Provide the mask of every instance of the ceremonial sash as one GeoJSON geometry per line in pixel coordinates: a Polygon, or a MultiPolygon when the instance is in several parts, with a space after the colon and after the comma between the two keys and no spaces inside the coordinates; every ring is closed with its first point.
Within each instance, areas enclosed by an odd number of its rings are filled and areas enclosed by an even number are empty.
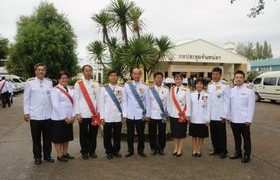
{"type": "Polygon", "coordinates": [[[134,87],[132,82],[128,84],[130,85],[129,86],[132,93],[135,99],[140,107],[143,111],[142,113],[144,117],[146,114],[146,110],[144,105],[143,102],[142,102],[140,97],[138,93],[134,87]]]}
{"type": "Polygon", "coordinates": [[[1,93],[6,83],[6,81],[5,79],[0,89],[0,93],[1,93]]]}
{"type": "Polygon", "coordinates": [[[179,116],[179,122],[183,122],[188,120],[187,119],[185,115],[186,108],[187,108],[185,103],[184,110],[182,110],[176,98],[174,88],[175,90],[174,86],[171,90],[171,93],[174,104],[176,108],[179,112],[178,114],[179,116]]]}
{"type": "Polygon", "coordinates": [[[83,81],[80,81],[79,84],[79,86],[86,101],[88,105],[88,106],[91,111],[93,115],[92,118],[92,123],[90,123],[94,126],[95,126],[101,123],[100,120],[100,116],[98,112],[98,110],[96,107],[96,111],[93,104],[88,93],[84,84],[83,81]]]}
{"type": "Polygon", "coordinates": [[[74,101],[71,95],[65,90],[58,86],[55,87],[60,90],[62,93],[66,95],[72,104],[73,106],[74,102],[74,101]]]}
{"type": "Polygon", "coordinates": [[[109,86],[110,85],[108,85],[104,86],[105,89],[110,96],[112,100],[118,109],[121,114],[122,114],[122,111],[120,103],[117,98],[115,94],[109,86]]]}
{"type": "Polygon", "coordinates": [[[164,120],[167,118],[168,114],[168,113],[164,108],[164,106],[161,100],[159,95],[155,89],[154,87],[150,89],[152,90],[151,91],[153,95],[161,110],[162,111],[161,116],[163,119],[164,120]]]}

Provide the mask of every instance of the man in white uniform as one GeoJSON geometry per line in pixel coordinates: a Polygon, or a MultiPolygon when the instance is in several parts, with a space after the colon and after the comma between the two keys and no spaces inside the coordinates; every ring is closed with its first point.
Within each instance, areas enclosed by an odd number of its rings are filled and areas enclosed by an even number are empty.
{"type": "Polygon", "coordinates": [[[52,148],[51,141],[51,117],[52,107],[51,103],[50,92],[52,88],[52,80],[45,78],[46,72],[46,67],[43,63],[39,63],[34,66],[36,77],[28,80],[25,87],[24,94],[24,119],[26,122],[30,122],[33,145],[33,152],[36,165],[39,165],[43,162],[41,161],[42,155],[41,138],[43,134],[43,148],[44,160],[50,162],[54,162],[54,159],[51,158],[51,152],[52,148]]]}
{"type": "Polygon", "coordinates": [[[243,163],[247,163],[250,161],[251,149],[250,126],[252,122],[255,108],[255,95],[254,91],[250,89],[250,86],[244,83],[245,77],[245,73],[239,69],[235,74],[234,80],[236,85],[235,87],[231,89],[231,95],[230,114],[230,118],[232,131],[234,136],[235,144],[235,151],[234,155],[229,158],[232,159],[242,158],[241,141],[241,136],[243,137],[244,147],[245,152],[242,160],[240,161],[243,163]]]}
{"type": "Polygon", "coordinates": [[[127,134],[128,152],[125,157],[131,157],[134,153],[134,149],[133,145],[134,141],[134,132],[136,127],[138,139],[138,154],[143,157],[146,157],[146,154],[144,152],[144,137],[145,121],[148,121],[150,117],[150,100],[149,87],[145,84],[141,82],[142,71],[138,68],[133,68],[132,75],[133,81],[125,84],[123,98],[123,116],[126,120],[127,124],[127,134]]]}
{"type": "Polygon", "coordinates": [[[98,108],[99,90],[99,84],[91,79],[92,75],[92,67],[89,65],[84,65],[82,68],[82,72],[84,76],[81,80],[77,81],[74,87],[74,95],[76,114],[76,118],[79,122],[80,139],[81,153],[83,159],[88,159],[90,155],[93,158],[97,158],[96,152],[96,146],[97,142],[96,140],[99,126],[96,122],[92,122],[98,118],[98,114],[99,112],[98,108]],[[90,102],[93,106],[93,111],[95,111],[94,115],[92,111],[88,104],[90,102]],[[86,99],[85,94],[89,95],[88,102],[86,99]],[[84,92],[80,87],[85,87],[84,92]]]}
{"type": "Polygon", "coordinates": [[[108,84],[101,88],[100,97],[100,114],[101,122],[104,126],[104,143],[105,151],[107,155],[107,159],[112,159],[114,155],[116,157],[121,157],[123,156],[119,153],[121,146],[120,140],[121,140],[122,118],[122,101],[123,87],[118,85],[117,83],[118,79],[118,75],[116,71],[115,70],[111,70],[108,74],[109,80],[109,84],[108,84]],[[113,137],[114,139],[112,144],[111,138],[112,133],[113,133],[113,137]]]}
{"type": "Polygon", "coordinates": [[[230,104],[230,90],[229,86],[227,82],[221,79],[222,73],[222,69],[218,67],[214,67],[212,71],[212,81],[209,83],[208,88],[209,95],[210,113],[210,125],[211,139],[213,147],[213,151],[208,155],[220,155],[220,158],[223,159],[227,157],[227,153],[228,153],[227,149],[226,128],[226,120],[228,117],[229,108],[230,104]]]}

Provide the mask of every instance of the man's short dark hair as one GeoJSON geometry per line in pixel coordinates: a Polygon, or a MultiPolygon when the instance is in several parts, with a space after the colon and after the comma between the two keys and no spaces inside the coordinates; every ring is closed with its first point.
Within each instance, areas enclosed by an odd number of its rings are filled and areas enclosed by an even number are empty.
{"type": "Polygon", "coordinates": [[[195,85],[200,82],[201,83],[203,84],[203,88],[204,87],[206,83],[204,79],[200,78],[199,78],[195,80],[195,85]]]}
{"type": "Polygon", "coordinates": [[[64,71],[60,71],[57,77],[57,79],[60,79],[63,75],[67,75],[65,76],[69,77],[68,73],[64,71]]]}
{"type": "Polygon", "coordinates": [[[87,64],[87,65],[82,66],[82,73],[86,67],[92,68],[90,69],[93,70],[92,66],[87,64]]]}
{"type": "Polygon", "coordinates": [[[162,76],[163,79],[163,73],[161,72],[157,72],[154,74],[154,78],[155,80],[156,76],[162,76]]]}
{"type": "Polygon", "coordinates": [[[234,77],[236,74],[240,74],[243,75],[244,79],[245,78],[245,74],[242,70],[238,70],[234,73],[234,77]]]}
{"type": "Polygon", "coordinates": [[[110,76],[112,74],[116,74],[118,77],[118,72],[115,70],[113,69],[108,72],[108,76],[110,76]]]}
{"type": "Polygon", "coordinates": [[[43,66],[46,71],[47,69],[47,68],[45,64],[43,63],[38,63],[34,65],[34,71],[36,71],[39,66],[43,66]]]}
{"type": "Polygon", "coordinates": [[[176,74],[174,77],[174,81],[176,77],[177,79],[178,77],[182,79],[180,80],[183,80],[183,75],[180,73],[176,74]]]}
{"type": "Polygon", "coordinates": [[[221,74],[222,74],[222,69],[219,67],[214,67],[212,70],[212,74],[213,72],[217,72],[221,74]]]}

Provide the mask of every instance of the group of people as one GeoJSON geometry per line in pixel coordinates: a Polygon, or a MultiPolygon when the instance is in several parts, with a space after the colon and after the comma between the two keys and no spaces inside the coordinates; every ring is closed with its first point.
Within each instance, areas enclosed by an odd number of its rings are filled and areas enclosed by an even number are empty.
{"type": "Polygon", "coordinates": [[[2,77],[0,83],[0,96],[1,100],[2,108],[6,108],[6,106],[11,107],[11,105],[13,102],[12,95],[13,97],[13,85],[12,83],[8,78],[2,77]]]}
{"type": "Polygon", "coordinates": [[[245,74],[239,69],[234,76],[236,86],[231,89],[227,83],[221,79],[222,71],[218,66],[212,70],[212,79],[206,92],[204,80],[198,78],[195,82],[195,91],[191,93],[189,89],[182,84],[183,77],[179,74],[175,74],[174,81],[175,85],[170,88],[163,86],[163,74],[159,72],[154,73],[154,83],[151,87],[141,81],[142,74],[140,69],[134,68],[131,74],[133,80],[128,82],[123,86],[118,84],[119,77],[117,71],[111,70],[108,74],[109,83],[101,86],[91,79],[93,70],[89,64],[82,67],[83,78],[77,81],[73,88],[68,85],[68,74],[61,71],[57,77],[59,84],[53,88],[51,80],[45,77],[47,68],[44,64],[40,63],[34,66],[36,77],[28,80],[24,92],[24,120],[30,122],[33,145],[35,164],[41,164],[42,154],[41,133],[43,137],[43,151],[44,161],[55,162],[51,156],[52,142],[54,143],[58,161],[65,162],[74,158],[68,152],[68,144],[73,138],[73,124],[76,119],[79,123],[79,135],[82,159],[96,158],[97,137],[99,126],[103,126],[104,134],[104,146],[107,159],[122,157],[120,140],[123,122],[127,124],[127,139],[128,151],[124,157],[130,157],[134,155],[134,140],[136,131],[138,140],[137,153],[142,157],[146,157],[144,150],[144,135],[145,123],[148,123],[149,140],[151,155],[165,155],[166,137],[166,123],[170,121],[171,132],[174,139],[174,149],[172,156],[182,157],[184,141],[187,135],[187,127],[189,123],[189,134],[192,138],[192,156],[201,157],[204,138],[209,137],[208,126],[210,126],[211,138],[213,150],[209,155],[218,155],[222,159],[227,158],[226,122],[230,122],[235,141],[235,154],[229,158],[233,159],[242,158],[241,162],[246,163],[250,161],[251,148],[250,125],[252,123],[255,105],[255,93],[244,84],[245,74]],[[242,154],[241,143],[241,135],[244,141],[244,154],[242,154]],[[113,142],[111,139],[113,134],[113,142]]]}

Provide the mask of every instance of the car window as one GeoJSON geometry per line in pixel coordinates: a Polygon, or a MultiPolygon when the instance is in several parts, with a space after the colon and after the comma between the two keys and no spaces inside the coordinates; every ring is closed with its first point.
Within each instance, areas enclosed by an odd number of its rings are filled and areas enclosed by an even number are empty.
{"type": "Polygon", "coordinates": [[[21,83],[20,80],[19,80],[15,78],[13,78],[13,81],[17,83],[21,83]]]}
{"type": "Polygon", "coordinates": [[[280,86],[280,78],[278,78],[278,86],[280,86]]]}
{"type": "Polygon", "coordinates": [[[253,81],[254,85],[260,84],[262,79],[263,78],[258,78],[253,81]]]}
{"type": "Polygon", "coordinates": [[[276,84],[277,78],[264,78],[264,83],[262,84],[269,86],[275,86],[276,84]]]}

